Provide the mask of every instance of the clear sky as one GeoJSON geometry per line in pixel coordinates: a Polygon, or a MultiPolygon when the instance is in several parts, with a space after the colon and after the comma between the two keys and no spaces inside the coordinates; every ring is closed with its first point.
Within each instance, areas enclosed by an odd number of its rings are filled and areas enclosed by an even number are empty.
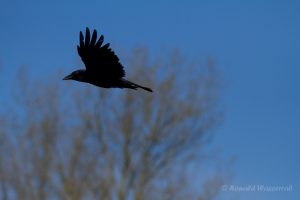
{"type": "Polygon", "coordinates": [[[269,200],[296,199],[300,197],[300,144],[300,92],[300,1],[281,0],[221,1],[210,0],[178,1],[111,1],[34,1],[0,0],[0,64],[2,68],[0,72],[7,75],[1,77],[1,91],[4,98],[14,70],[21,65],[29,66],[36,71],[37,75],[45,71],[56,71],[61,69],[64,73],[74,69],[78,59],[75,47],[78,41],[78,32],[86,27],[97,28],[116,49],[130,49],[137,46],[147,46],[154,55],[165,49],[178,48],[189,58],[213,56],[216,60],[225,80],[223,96],[225,115],[224,122],[218,130],[213,144],[226,156],[235,155],[238,159],[233,168],[234,178],[227,184],[242,185],[293,186],[293,192],[221,192],[221,200],[236,196],[246,200],[259,199],[269,200]]]}

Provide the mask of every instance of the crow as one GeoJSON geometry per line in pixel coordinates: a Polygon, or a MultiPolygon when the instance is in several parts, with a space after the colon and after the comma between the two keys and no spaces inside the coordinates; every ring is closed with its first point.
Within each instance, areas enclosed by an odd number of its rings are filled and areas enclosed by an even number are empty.
{"type": "Polygon", "coordinates": [[[115,53],[109,47],[109,43],[102,45],[104,40],[104,36],[102,34],[97,41],[97,32],[98,31],[94,30],[91,37],[89,28],[86,28],[86,33],[84,38],[83,34],[80,30],[79,40],[79,44],[77,48],[78,53],[82,60],[85,65],[86,69],[77,70],[73,72],[67,76],[62,79],[65,80],[73,80],[81,82],[85,82],[99,87],[106,88],[128,88],[136,90],[138,88],[140,88],[150,92],[152,92],[151,88],[144,87],[125,79],[125,71],[123,67],[115,53]]]}

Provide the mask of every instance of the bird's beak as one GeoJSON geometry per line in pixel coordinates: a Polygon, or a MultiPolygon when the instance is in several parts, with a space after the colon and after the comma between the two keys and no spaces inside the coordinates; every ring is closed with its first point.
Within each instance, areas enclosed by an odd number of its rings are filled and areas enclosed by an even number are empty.
{"type": "Polygon", "coordinates": [[[71,80],[73,78],[71,74],[63,78],[63,80],[71,80]]]}

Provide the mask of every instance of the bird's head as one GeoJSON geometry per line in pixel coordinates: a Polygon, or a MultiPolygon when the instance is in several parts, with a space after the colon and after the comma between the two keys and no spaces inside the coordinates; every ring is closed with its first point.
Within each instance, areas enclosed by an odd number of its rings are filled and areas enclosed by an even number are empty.
{"type": "Polygon", "coordinates": [[[86,71],[84,70],[77,70],[75,71],[63,78],[63,80],[74,80],[78,81],[85,82],[86,78],[86,71]]]}

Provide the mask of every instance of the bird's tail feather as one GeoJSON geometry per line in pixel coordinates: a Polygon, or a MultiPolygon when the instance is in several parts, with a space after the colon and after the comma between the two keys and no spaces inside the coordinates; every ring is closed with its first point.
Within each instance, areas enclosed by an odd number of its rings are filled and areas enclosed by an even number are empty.
{"type": "Polygon", "coordinates": [[[129,88],[137,90],[135,89],[139,88],[143,89],[149,92],[153,92],[152,89],[142,86],[127,80],[123,79],[123,83],[125,83],[125,85],[128,89],[129,88]]]}

